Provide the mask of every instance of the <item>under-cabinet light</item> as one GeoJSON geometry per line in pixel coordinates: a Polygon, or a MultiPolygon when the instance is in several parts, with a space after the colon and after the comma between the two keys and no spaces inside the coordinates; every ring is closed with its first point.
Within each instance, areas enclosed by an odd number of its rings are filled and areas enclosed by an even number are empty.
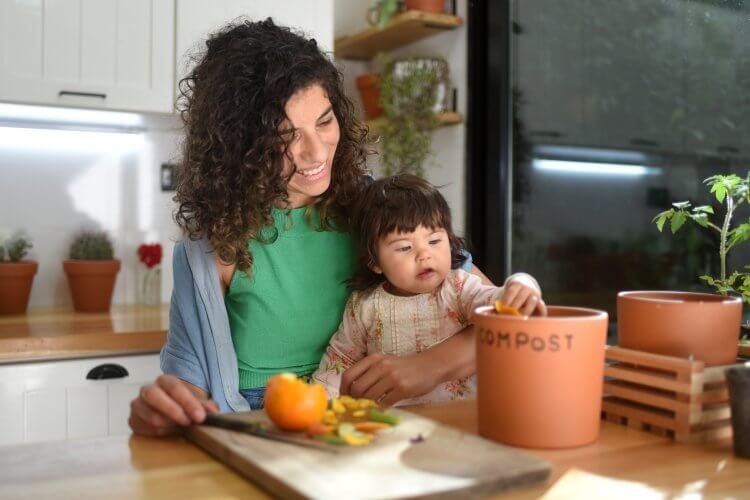
{"type": "Polygon", "coordinates": [[[540,158],[548,158],[569,161],[577,161],[599,163],[611,163],[615,164],[640,165],[649,163],[650,155],[641,151],[627,150],[608,148],[599,148],[575,146],[549,145],[535,145],[533,148],[533,156],[540,158]]]}
{"type": "Polygon", "coordinates": [[[532,162],[534,169],[564,173],[594,175],[644,176],[647,175],[655,175],[661,172],[660,168],[636,165],[575,161],[544,159],[534,159],[532,162]]]}
{"type": "Polygon", "coordinates": [[[128,134],[97,131],[65,130],[59,130],[13,127],[0,127],[0,148],[10,150],[32,150],[37,152],[114,153],[122,153],[134,150],[142,146],[144,139],[143,134],[128,134]]]}
{"type": "Polygon", "coordinates": [[[122,133],[135,132],[143,132],[145,129],[142,117],[138,114],[134,113],[85,109],[0,103],[0,126],[11,127],[85,130],[118,132],[122,133]]]}

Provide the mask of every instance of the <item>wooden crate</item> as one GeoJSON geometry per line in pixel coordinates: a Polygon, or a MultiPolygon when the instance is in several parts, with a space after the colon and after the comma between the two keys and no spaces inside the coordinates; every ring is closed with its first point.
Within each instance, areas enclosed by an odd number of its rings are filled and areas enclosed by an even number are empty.
{"type": "Polygon", "coordinates": [[[726,368],[743,364],[707,367],[703,362],[627,349],[608,345],[606,353],[607,363],[605,370],[604,395],[602,405],[602,417],[612,422],[670,437],[680,442],[701,442],[731,436],[730,410],[724,372],[726,368]]]}

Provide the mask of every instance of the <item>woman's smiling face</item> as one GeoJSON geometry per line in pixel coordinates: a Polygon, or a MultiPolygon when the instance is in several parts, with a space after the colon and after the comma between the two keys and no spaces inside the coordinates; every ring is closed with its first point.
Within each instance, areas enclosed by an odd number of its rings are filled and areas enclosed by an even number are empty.
{"type": "Polygon", "coordinates": [[[340,137],[340,129],[330,101],[324,90],[318,83],[295,93],[289,100],[284,108],[288,119],[281,125],[280,132],[289,145],[283,164],[283,174],[287,177],[294,171],[287,185],[288,200],[291,208],[303,207],[312,203],[327,190],[330,184],[332,163],[340,137]]]}

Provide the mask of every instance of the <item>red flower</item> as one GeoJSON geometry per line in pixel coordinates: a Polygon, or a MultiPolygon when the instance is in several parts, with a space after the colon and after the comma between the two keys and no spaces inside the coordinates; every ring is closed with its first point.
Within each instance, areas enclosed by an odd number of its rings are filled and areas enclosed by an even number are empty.
{"type": "Polygon", "coordinates": [[[160,263],[162,258],[162,247],[158,242],[153,244],[142,244],[139,246],[137,251],[140,261],[146,265],[149,269],[154,267],[160,263]]]}

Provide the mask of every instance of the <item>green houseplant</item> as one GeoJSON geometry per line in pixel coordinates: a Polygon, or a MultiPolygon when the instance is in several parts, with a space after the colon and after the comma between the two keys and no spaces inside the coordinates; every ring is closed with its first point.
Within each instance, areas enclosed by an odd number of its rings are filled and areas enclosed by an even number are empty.
{"type": "Polygon", "coordinates": [[[27,309],[34,277],[38,269],[38,262],[24,259],[32,245],[31,240],[26,236],[20,233],[0,244],[0,315],[24,314],[27,309]]]}
{"type": "Polygon", "coordinates": [[[745,179],[735,175],[713,175],[704,181],[717,201],[725,207],[725,211],[720,221],[713,222],[710,217],[715,215],[713,206],[705,205],[693,207],[689,201],[675,202],[671,208],[657,215],[653,220],[660,232],[669,220],[672,234],[677,233],[687,220],[691,220],[700,226],[716,233],[719,239],[720,276],[701,275],[699,278],[715,288],[718,293],[725,296],[732,294],[740,297],[745,303],[750,304],[750,264],[744,267],[747,271],[735,270],[727,276],[727,255],[734,247],[750,239],[750,219],[733,227],[732,219],[738,208],[744,203],[750,204],[750,171],[745,179]]]}
{"type": "Polygon", "coordinates": [[[726,207],[721,221],[715,223],[710,219],[715,213],[711,205],[693,206],[687,201],[673,203],[672,208],[657,214],[653,221],[661,232],[668,221],[672,232],[676,234],[688,219],[705,228],[718,233],[721,268],[719,277],[705,276],[699,277],[716,289],[718,294],[671,291],[628,291],[618,293],[618,336],[621,347],[680,357],[692,357],[709,365],[728,365],[736,362],[743,300],[747,301],[748,274],[738,271],[726,276],[726,257],[730,249],[750,238],[750,224],[744,223],[732,228],[732,218],[738,206],[748,202],[748,190],[749,172],[747,180],[734,175],[714,175],[704,181],[717,201],[726,207]]]}
{"type": "Polygon", "coordinates": [[[109,310],[116,277],[120,267],[120,261],[114,258],[113,245],[108,235],[102,231],[82,231],[72,241],[69,252],[69,258],[63,262],[63,268],[67,276],[75,311],[81,312],[105,312],[109,310]]]}
{"type": "Polygon", "coordinates": [[[380,88],[380,103],[385,115],[384,123],[380,128],[384,174],[407,173],[423,176],[425,163],[432,153],[431,144],[432,138],[431,134],[438,124],[435,113],[445,111],[449,86],[447,62],[441,58],[430,58],[416,57],[408,59],[386,61],[381,75],[380,88]]]}

